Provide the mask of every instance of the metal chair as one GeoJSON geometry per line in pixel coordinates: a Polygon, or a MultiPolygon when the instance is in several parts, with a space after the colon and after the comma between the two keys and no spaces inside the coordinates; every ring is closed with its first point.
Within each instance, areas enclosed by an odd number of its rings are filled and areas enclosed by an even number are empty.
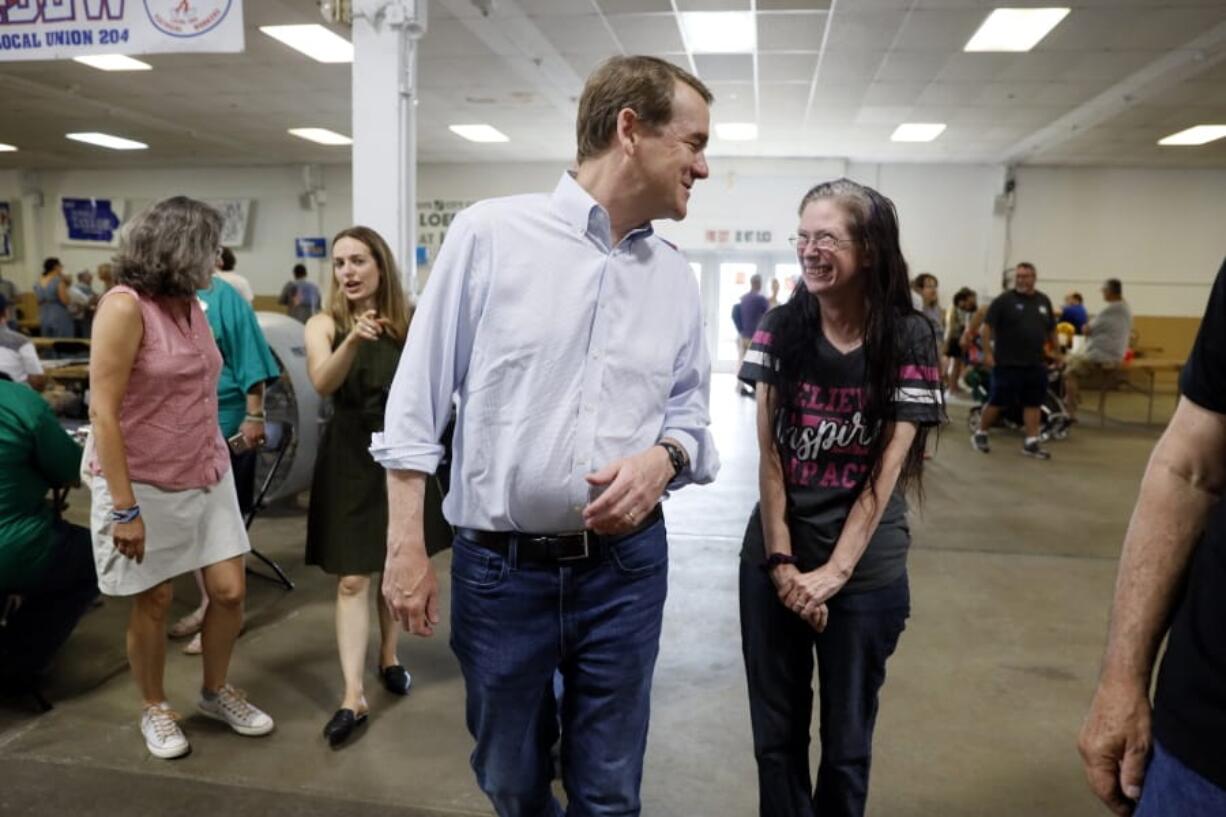
{"type": "MultiPolygon", "coordinates": [[[[294,440],[294,431],[292,423],[268,421],[265,425],[265,451],[275,455],[256,497],[244,518],[245,527],[249,529],[257,513],[267,507],[266,498],[282,464],[294,440]]],[[[295,585],[275,561],[252,546],[251,553],[275,573],[275,578],[248,567],[247,571],[251,574],[282,585],[287,590],[293,590],[295,585]]]]}

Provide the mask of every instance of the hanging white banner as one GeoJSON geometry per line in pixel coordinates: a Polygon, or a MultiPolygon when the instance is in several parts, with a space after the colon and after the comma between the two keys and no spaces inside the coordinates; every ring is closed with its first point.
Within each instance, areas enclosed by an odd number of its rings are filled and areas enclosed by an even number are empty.
{"type": "Polygon", "coordinates": [[[182,52],[241,52],[244,48],[242,0],[0,0],[0,61],[51,60],[98,54],[144,54],[182,52]]]}

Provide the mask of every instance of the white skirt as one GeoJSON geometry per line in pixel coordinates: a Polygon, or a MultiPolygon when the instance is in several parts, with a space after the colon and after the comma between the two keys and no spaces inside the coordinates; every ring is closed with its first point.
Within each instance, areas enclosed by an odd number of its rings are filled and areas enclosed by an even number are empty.
{"type": "Polygon", "coordinates": [[[232,472],[228,470],[217,484],[206,488],[169,491],[147,484],[133,481],[132,486],[145,528],[145,551],[142,563],[124,556],[115,548],[111,534],[113,502],[104,476],[94,476],[89,480],[92,495],[91,528],[94,554],[100,590],[110,596],[126,596],[140,593],[176,576],[247,553],[250,545],[239,507],[232,472]]]}

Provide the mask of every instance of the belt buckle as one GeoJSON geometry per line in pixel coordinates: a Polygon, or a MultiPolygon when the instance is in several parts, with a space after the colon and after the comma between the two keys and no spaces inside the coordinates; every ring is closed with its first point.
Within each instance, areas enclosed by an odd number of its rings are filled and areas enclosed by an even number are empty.
{"type": "Polygon", "coordinates": [[[566,562],[582,560],[588,558],[591,552],[590,547],[589,533],[586,529],[582,532],[583,540],[583,549],[581,553],[575,555],[557,556],[557,562],[566,562]]]}

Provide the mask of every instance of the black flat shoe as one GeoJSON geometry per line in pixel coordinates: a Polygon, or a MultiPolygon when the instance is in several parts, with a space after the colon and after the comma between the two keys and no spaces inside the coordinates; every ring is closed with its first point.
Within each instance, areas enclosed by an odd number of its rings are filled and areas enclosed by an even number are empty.
{"type": "Polygon", "coordinates": [[[338,710],[324,727],[323,734],[333,748],[337,747],[348,739],[356,727],[366,722],[368,713],[356,714],[353,709],[343,708],[338,710]]]}
{"type": "Polygon", "coordinates": [[[407,670],[400,664],[380,668],[380,676],[384,686],[389,692],[399,695],[407,695],[412,683],[411,677],[407,670]]]}

